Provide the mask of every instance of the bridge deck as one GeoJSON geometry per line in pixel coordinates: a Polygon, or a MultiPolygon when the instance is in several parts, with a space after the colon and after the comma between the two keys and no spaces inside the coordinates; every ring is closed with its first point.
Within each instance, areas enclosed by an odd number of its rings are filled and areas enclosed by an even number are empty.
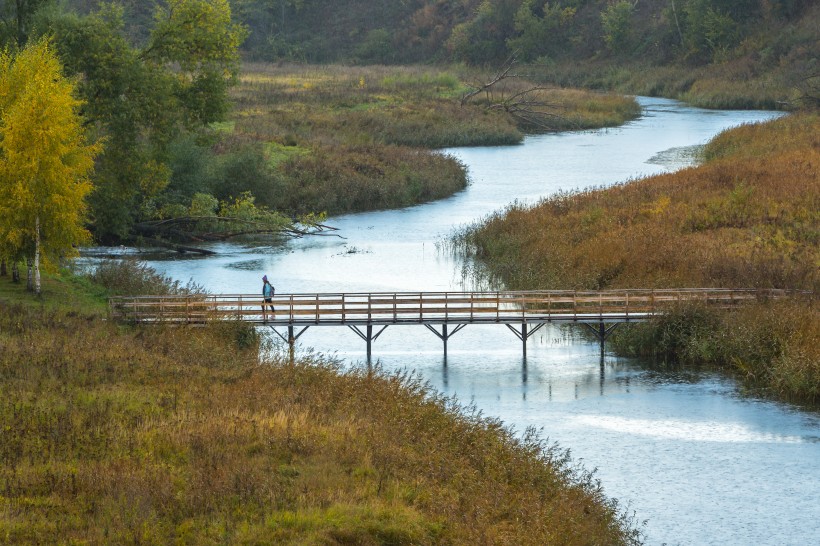
{"type": "Polygon", "coordinates": [[[424,325],[444,342],[445,356],[448,338],[468,324],[506,324],[522,342],[525,356],[527,339],[546,323],[575,323],[587,325],[603,344],[612,329],[620,323],[643,321],[668,310],[675,304],[697,301],[716,308],[734,308],[753,300],[788,297],[792,292],[780,290],[728,289],[672,289],[666,290],[446,292],[346,293],[279,294],[272,298],[273,312],[268,309],[266,317],[262,311],[263,299],[261,295],[236,294],[208,295],[116,297],[110,299],[110,314],[114,319],[147,324],[184,324],[201,325],[216,321],[235,320],[268,325],[290,345],[308,328],[315,326],[348,326],[367,343],[367,354],[370,359],[372,342],[390,325],[424,325]],[[287,326],[287,337],[275,329],[287,326]]]}
{"type": "MultiPolygon", "coordinates": [[[[268,311],[268,323],[282,325],[359,325],[560,322],[586,322],[643,320],[669,308],[673,304],[696,301],[715,307],[731,308],[752,300],[785,296],[788,292],[780,290],[683,289],[679,290],[633,290],[588,292],[558,291],[348,293],[280,294],[272,298],[273,315],[268,311]]],[[[201,323],[217,320],[236,319],[256,323],[264,323],[261,295],[229,294],[220,295],[114,297],[110,299],[111,316],[116,319],[145,323],[201,323]]]]}

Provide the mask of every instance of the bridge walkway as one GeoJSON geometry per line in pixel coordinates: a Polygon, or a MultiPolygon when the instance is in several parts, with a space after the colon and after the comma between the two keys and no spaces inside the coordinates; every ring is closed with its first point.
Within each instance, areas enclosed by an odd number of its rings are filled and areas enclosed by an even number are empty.
{"type": "Polygon", "coordinates": [[[443,341],[445,354],[449,338],[470,324],[502,324],[507,326],[522,343],[525,356],[527,340],[547,323],[572,323],[586,325],[603,344],[614,328],[623,323],[644,321],[683,303],[698,302],[711,307],[734,308],[755,300],[786,297],[791,293],[783,290],[724,289],[693,288],[657,290],[455,292],[300,293],[275,295],[272,299],[273,312],[263,313],[261,295],[240,294],[114,297],[109,300],[110,314],[113,319],[143,324],[204,325],[215,321],[236,320],[267,326],[291,345],[309,328],[320,326],[347,326],[367,343],[367,354],[370,359],[373,343],[388,326],[423,325],[443,341]],[[278,328],[286,328],[287,333],[280,332],[278,328]]]}

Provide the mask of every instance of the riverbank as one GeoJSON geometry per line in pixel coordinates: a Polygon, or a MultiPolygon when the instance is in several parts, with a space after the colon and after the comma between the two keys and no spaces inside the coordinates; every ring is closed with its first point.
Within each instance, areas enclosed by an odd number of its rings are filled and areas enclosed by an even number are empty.
{"type": "MultiPolygon", "coordinates": [[[[283,353],[262,346],[253,329],[230,323],[206,329],[123,327],[101,320],[96,310],[65,311],[31,298],[20,285],[4,286],[0,309],[0,423],[4,432],[0,450],[0,534],[15,545],[66,541],[214,544],[228,542],[252,542],[261,544],[350,543],[437,543],[466,544],[487,541],[520,544],[637,544],[638,532],[592,476],[574,466],[565,452],[530,433],[518,436],[497,421],[432,391],[418,377],[361,367],[343,371],[335,361],[309,355],[290,362],[283,353]]],[[[100,301],[104,291],[98,287],[85,298],[100,301]]],[[[64,284],[46,279],[45,286],[64,284]]]]}
{"type": "Polygon", "coordinates": [[[254,172],[242,177],[243,191],[251,190],[259,203],[273,209],[295,213],[324,212],[334,215],[350,212],[402,207],[447,197],[467,185],[466,171],[459,162],[434,150],[443,147],[517,144],[527,132],[550,131],[617,126],[641,114],[635,99],[597,92],[565,89],[551,86],[526,96],[529,109],[539,111],[537,126],[521,117],[522,105],[507,101],[514,94],[537,86],[518,77],[503,82],[463,105],[459,99],[474,88],[470,82],[486,82],[491,76],[474,70],[425,67],[358,67],[287,65],[247,63],[232,94],[235,106],[229,122],[218,125],[220,161],[229,163],[245,155],[244,164],[254,165],[254,172]]]}
{"type": "MultiPolygon", "coordinates": [[[[485,264],[487,275],[514,289],[596,289],[623,287],[671,287],[700,286],[797,288],[816,292],[820,283],[817,273],[820,178],[820,156],[816,142],[820,121],[816,114],[799,114],[765,124],[735,128],[715,138],[705,151],[707,162],[699,167],[630,182],[608,189],[551,196],[532,208],[515,205],[464,231],[457,240],[485,264]]],[[[752,385],[764,384],[777,396],[815,404],[820,398],[820,355],[812,340],[816,338],[817,315],[812,302],[790,306],[784,315],[768,304],[728,319],[710,318],[711,322],[728,321],[732,328],[689,327],[691,321],[683,320],[685,327],[667,328],[659,324],[619,345],[639,354],[652,353],[719,365],[739,373],[752,385]],[[770,348],[766,351],[753,351],[760,343],[750,343],[765,327],[770,348]],[[678,341],[668,341],[669,352],[656,347],[658,338],[677,335],[678,341]],[[773,328],[774,320],[790,327],[773,328]],[[733,352],[742,345],[749,350],[733,352]]]]}

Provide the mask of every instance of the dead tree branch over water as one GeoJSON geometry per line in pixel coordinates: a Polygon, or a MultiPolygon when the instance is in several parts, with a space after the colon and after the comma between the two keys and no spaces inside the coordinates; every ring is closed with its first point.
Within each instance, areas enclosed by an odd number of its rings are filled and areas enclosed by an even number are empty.
{"type": "Polygon", "coordinates": [[[505,112],[514,118],[518,123],[527,128],[543,131],[555,131],[557,126],[556,120],[566,121],[561,114],[563,107],[548,100],[546,94],[552,87],[537,85],[527,81],[525,76],[511,72],[517,63],[516,55],[512,55],[503,64],[497,73],[484,83],[477,82],[471,85],[472,89],[461,97],[460,104],[464,106],[471,102],[485,105],[486,110],[497,110],[505,112]],[[483,99],[476,99],[482,95],[483,99]]]}
{"type": "Polygon", "coordinates": [[[251,219],[221,216],[185,216],[142,222],[134,226],[134,233],[144,241],[150,244],[183,252],[190,252],[211,255],[213,251],[188,245],[198,243],[218,242],[244,236],[260,236],[269,235],[296,238],[307,236],[341,236],[336,233],[337,228],[321,223],[320,218],[311,216],[285,221],[280,217],[260,219],[251,219]]]}

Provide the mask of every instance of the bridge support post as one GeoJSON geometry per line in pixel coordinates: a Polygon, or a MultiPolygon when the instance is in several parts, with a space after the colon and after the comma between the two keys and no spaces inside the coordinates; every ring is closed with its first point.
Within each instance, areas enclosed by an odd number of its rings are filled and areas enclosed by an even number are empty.
{"type": "Polygon", "coordinates": [[[437,331],[434,326],[425,323],[425,327],[438,337],[443,342],[444,356],[446,361],[447,353],[449,336],[450,337],[454,335],[465,327],[466,327],[466,324],[459,324],[454,328],[452,332],[448,332],[448,324],[442,324],[442,328],[441,332],[437,331]]]}
{"type": "Polygon", "coordinates": [[[603,321],[601,321],[596,325],[598,326],[587,323],[583,323],[595,336],[599,341],[601,350],[601,354],[603,354],[605,350],[605,341],[615,329],[619,326],[620,322],[617,322],[607,327],[603,321]]]}
{"type": "Polygon", "coordinates": [[[367,361],[370,362],[372,354],[372,325],[368,324],[366,328],[367,334],[366,333],[367,351],[367,361]]]}
{"type": "Polygon", "coordinates": [[[284,335],[277,330],[275,326],[271,325],[269,327],[277,336],[288,344],[289,348],[289,355],[292,362],[294,355],[295,342],[310,326],[306,326],[296,334],[294,324],[288,324],[287,336],[284,335]]]}
{"type": "Polygon", "coordinates": [[[530,330],[528,323],[522,321],[521,331],[517,330],[512,324],[505,324],[522,342],[523,356],[526,360],[527,352],[526,344],[528,339],[545,325],[547,323],[538,323],[530,330]]]}
{"type": "Polygon", "coordinates": [[[348,327],[357,334],[360,338],[366,342],[367,346],[367,361],[370,362],[372,355],[372,344],[381,334],[386,329],[388,325],[384,325],[379,331],[373,334],[373,324],[367,324],[364,333],[355,325],[348,324],[348,327]]]}

